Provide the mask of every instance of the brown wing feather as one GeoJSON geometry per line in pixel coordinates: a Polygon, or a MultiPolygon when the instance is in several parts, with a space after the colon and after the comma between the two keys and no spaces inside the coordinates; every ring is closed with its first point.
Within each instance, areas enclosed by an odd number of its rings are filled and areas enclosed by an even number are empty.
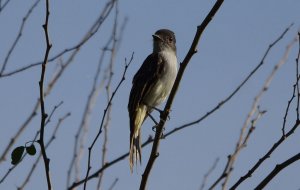
{"type": "Polygon", "coordinates": [[[163,67],[163,63],[164,63],[160,56],[159,57],[157,53],[152,53],[147,57],[138,71],[135,75],[132,82],[133,84],[130,94],[128,106],[129,113],[130,119],[130,129],[131,133],[134,132],[134,123],[136,114],[136,110],[143,101],[144,96],[149,92],[155,83],[158,79],[160,74],[161,74],[163,67]]]}

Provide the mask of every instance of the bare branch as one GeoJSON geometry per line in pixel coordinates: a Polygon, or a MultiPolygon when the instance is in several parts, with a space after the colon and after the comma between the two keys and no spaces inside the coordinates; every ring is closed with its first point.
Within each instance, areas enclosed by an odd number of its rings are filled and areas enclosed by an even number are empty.
{"type": "MultiPolygon", "coordinates": [[[[115,18],[112,33],[112,40],[113,38],[111,52],[110,63],[107,70],[106,71],[108,74],[109,75],[108,80],[106,87],[107,102],[108,104],[111,96],[110,93],[110,89],[113,76],[113,68],[115,60],[116,49],[117,41],[117,37],[118,17],[118,1],[116,1],[115,12],[115,18]]],[[[108,133],[109,123],[111,119],[111,115],[112,107],[111,105],[108,109],[106,119],[104,125],[104,136],[102,148],[102,153],[101,162],[102,166],[105,164],[106,160],[107,147],[108,139],[108,133]]],[[[104,173],[105,172],[103,172],[99,174],[99,179],[97,185],[97,189],[100,190],[101,185],[104,173]]]]}
{"type": "MultiPolygon", "coordinates": [[[[23,30],[26,22],[29,17],[33,11],[40,1],[41,0],[36,0],[33,4],[29,9],[25,16],[23,17],[21,26],[20,27],[19,31],[16,38],[15,39],[11,47],[8,52],[2,65],[2,67],[0,71],[0,79],[2,75],[2,74],[4,71],[7,65],[8,61],[10,57],[10,56],[14,50],[22,35],[23,30]]],[[[0,11],[1,13],[1,9],[0,7],[0,11]]],[[[0,6],[1,8],[1,4],[0,6]]]]}
{"type": "MultiPolygon", "coordinates": [[[[75,163],[75,181],[79,180],[80,166],[80,161],[83,155],[84,151],[84,144],[85,142],[88,129],[88,125],[90,117],[90,113],[91,114],[99,93],[102,88],[103,88],[104,84],[107,79],[107,75],[104,75],[100,82],[98,82],[105,55],[109,51],[111,51],[111,48],[109,47],[113,41],[113,36],[112,34],[102,49],[102,53],[101,53],[99,61],[94,78],[92,88],[88,96],[88,99],[85,107],[80,126],[79,126],[75,136],[75,140],[72,159],[68,170],[67,185],[68,186],[70,186],[71,176],[71,174],[75,163]]],[[[122,25],[118,39],[116,41],[116,49],[118,49],[119,45],[120,45],[125,27],[127,23],[127,19],[125,18],[122,25]]]]}
{"type": "MultiPolygon", "coordinates": [[[[165,139],[166,138],[174,133],[179,132],[179,131],[188,127],[196,124],[200,122],[213,113],[223,105],[229,101],[241,88],[251,77],[261,66],[264,62],[264,57],[257,67],[254,68],[246,78],[228,97],[219,103],[218,102],[217,106],[210,111],[199,119],[193,122],[190,122],[179,127],[177,127],[164,134],[165,139]]],[[[97,177],[103,171],[126,158],[129,154],[128,152],[111,161],[106,163],[105,165],[89,176],[88,176],[87,180],[90,180],[97,177]]],[[[73,183],[68,189],[70,190],[84,183],[85,179],[83,179],[73,183]]],[[[148,145],[153,142],[153,140],[151,136],[150,136],[148,140],[147,140],[143,143],[142,147],[144,147],[148,145]]],[[[218,183],[227,175],[225,171],[224,173],[217,182],[218,183]]],[[[280,39],[284,36],[289,29],[288,27],[287,31],[286,29],[280,38],[280,39]]],[[[208,189],[213,189],[216,184],[214,184],[208,189]]],[[[228,164],[224,169],[224,171],[228,170],[228,164]]],[[[270,50],[270,46],[267,51],[269,52],[270,50]]],[[[230,159],[231,155],[227,158],[230,159]]],[[[273,46],[275,45],[273,42],[273,46]]],[[[278,41],[277,39],[276,44],[278,41]]],[[[266,55],[263,56],[266,57],[266,55]]],[[[228,161],[227,164],[229,163],[228,161]]]]}
{"type": "MultiPolygon", "coordinates": [[[[64,67],[64,68],[68,66],[73,60],[79,51],[82,46],[97,33],[100,27],[106,19],[110,13],[113,7],[116,0],[108,0],[108,1],[101,12],[99,16],[91,27],[85,35],[80,41],[79,43],[58,53],[51,58],[46,61],[51,62],[55,60],[65,54],[69,52],[72,52],[69,58],[66,62],[66,63],[61,66],[64,67]]],[[[6,73],[2,73],[1,77],[7,77],[26,70],[42,64],[44,62],[39,62],[33,63],[21,68],[6,73]]],[[[58,79],[65,69],[63,69],[58,73],[57,72],[57,77],[58,79]]],[[[53,81],[56,82],[56,80],[53,81]]]]}
{"type": "MultiPolygon", "coordinates": [[[[230,165],[226,175],[224,183],[222,185],[222,189],[225,190],[230,177],[234,169],[233,167],[236,160],[238,156],[240,151],[244,148],[252,132],[255,128],[256,124],[255,124],[258,120],[266,111],[260,111],[259,108],[259,103],[262,97],[267,91],[268,90],[273,79],[275,75],[281,66],[285,64],[289,56],[289,54],[293,46],[297,40],[298,39],[294,38],[291,43],[289,43],[283,56],[278,63],[274,66],[272,71],[265,81],[262,87],[259,92],[255,97],[251,108],[243,125],[241,129],[239,138],[234,152],[231,157],[229,165],[230,165]],[[248,131],[246,134],[246,130],[250,123],[250,121],[251,121],[251,126],[248,131]],[[256,112],[258,112],[257,116],[253,119],[252,120],[251,119],[256,112]]],[[[287,29],[292,26],[291,24],[287,29]]],[[[264,60],[261,61],[264,62],[264,60]]]]}
{"type": "Polygon", "coordinates": [[[116,178],[111,185],[108,190],[113,190],[113,189],[117,183],[119,179],[117,178],[116,178]]]}
{"type": "Polygon", "coordinates": [[[227,160],[226,166],[225,167],[222,173],[218,179],[210,186],[209,190],[215,189],[214,188],[222,179],[226,177],[227,173],[226,171],[228,170],[231,157],[231,155],[228,155],[227,160]]]}
{"type": "Polygon", "coordinates": [[[187,123],[181,126],[175,128],[167,133],[164,134],[164,136],[170,135],[182,129],[196,124],[199,123],[205,119],[221,107],[231,99],[246,83],[256,72],[264,63],[264,61],[269,52],[275,44],[281,40],[289,30],[293,24],[292,24],[271,44],[270,44],[263,57],[261,60],[261,61],[249,74],[241,83],[230,95],[220,102],[213,108],[204,115],[198,119],[194,121],[187,123]]]}
{"type": "MultiPolygon", "coordinates": [[[[45,149],[47,149],[54,140],[56,137],[57,132],[59,127],[65,119],[71,115],[71,113],[68,113],[63,116],[64,117],[59,118],[58,122],[54,128],[51,138],[49,139],[45,146],[45,149]]],[[[42,156],[42,154],[40,153],[36,160],[32,166],[32,167],[26,178],[20,187],[18,187],[18,190],[21,190],[25,188],[25,187],[28,183],[37,166],[38,163],[42,156]]]]}
{"type": "Polygon", "coordinates": [[[20,136],[23,132],[30,122],[36,115],[37,114],[36,111],[38,107],[39,103],[37,102],[34,107],[34,108],[27,119],[25,121],[17,131],[16,133],[11,139],[9,143],[6,147],[2,154],[0,159],[0,163],[6,160],[6,157],[12,147],[16,141],[20,136]]]}
{"type": "Polygon", "coordinates": [[[212,166],[211,167],[204,176],[202,180],[202,183],[200,187],[200,190],[203,190],[207,182],[207,180],[209,176],[215,169],[220,159],[221,158],[217,158],[214,162],[212,166]]]}
{"type": "Polygon", "coordinates": [[[224,176],[225,179],[222,185],[222,190],[225,190],[231,174],[234,169],[233,167],[235,162],[237,159],[240,152],[246,145],[249,139],[249,138],[256,127],[256,124],[257,122],[260,118],[266,111],[260,111],[259,108],[257,108],[258,112],[256,116],[252,121],[251,119],[251,126],[250,126],[248,131],[245,136],[246,137],[243,137],[245,132],[246,132],[246,125],[245,128],[242,128],[242,132],[240,137],[239,138],[235,149],[233,154],[232,154],[228,160],[228,163],[226,164],[227,168],[227,170],[223,172],[226,172],[220,175],[223,176],[224,176]]]}
{"type": "MultiPolygon", "coordinates": [[[[50,94],[51,91],[56,83],[70,64],[73,60],[79,51],[80,47],[86,43],[99,29],[102,24],[105,20],[111,11],[114,4],[115,0],[109,0],[105,7],[103,9],[96,21],[87,32],[79,44],[81,45],[79,46],[75,46],[77,47],[70,56],[66,63],[60,65],[62,66],[58,69],[58,70],[54,75],[48,84],[46,89],[44,93],[44,97],[45,97],[50,94]]],[[[38,100],[29,116],[17,131],[15,135],[14,135],[2,154],[0,158],[0,163],[4,161],[9,151],[15,142],[26,128],[32,120],[36,115],[37,110],[39,106],[39,100],[38,100]]],[[[29,69],[24,67],[18,70],[12,71],[14,72],[7,73],[2,74],[2,77],[9,76],[27,69],[29,69]]],[[[48,62],[53,61],[60,56],[55,56],[51,59],[48,59],[48,62]]],[[[29,68],[33,66],[41,65],[42,63],[43,62],[39,62],[31,65],[29,68]]]]}
{"type": "MultiPolygon", "coordinates": [[[[48,118],[45,124],[46,125],[50,123],[50,119],[51,119],[54,113],[57,109],[58,108],[62,105],[63,102],[61,102],[57,105],[55,105],[51,112],[51,113],[48,118]]],[[[1,179],[0,181],[0,185],[8,176],[19,164],[12,166],[1,179]]],[[[35,141],[36,143],[36,140],[40,133],[40,130],[38,130],[35,135],[34,138],[29,142],[32,142],[32,145],[35,141]]],[[[27,153],[25,153],[21,160],[22,160],[26,157],[27,153]]],[[[11,145],[12,146],[14,143],[11,144],[11,145]]]]}
{"type": "Polygon", "coordinates": [[[2,4],[1,0],[0,1],[0,14],[3,10],[11,0],[7,0],[2,4]]]}
{"type": "Polygon", "coordinates": [[[88,149],[89,153],[88,154],[88,163],[87,170],[84,182],[84,189],[86,189],[87,182],[88,180],[89,174],[91,167],[91,156],[92,150],[102,131],[104,120],[106,116],[108,108],[110,107],[113,99],[116,93],[123,82],[124,82],[126,73],[128,68],[130,65],[133,59],[133,55],[134,55],[133,53],[130,60],[127,64],[127,62],[125,58],[125,68],[121,79],[117,86],[113,92],[107,105],[105,109],[104,108],[104,113],[102,117],[101,123],[99,129],[99,130],[91,145],[88,149]]]}
{"type": "MultiPolygon", "coordinates": [[[[85,178],[76,182],[74,182],[69,188],[68,186],[68,190],[71,190],[77,187],[78,186],[83,184],[86,180],[90,180],[94,178],[97,178],[101,172],[102,172],[108,168],[119,162],[123,160],[127,157],[129,156],[129,152],[126,153],[113,160],[109,162],[105,163],[105,165],[89,176],[88,177],[87,179],[85,178]]],[[[149,137],[142,145],[142,147],[144,147],[148,145],[154,141],[155,140],[151,137],[153,136],[149,136],[149,137]]]]}
{"type": "Polygon", "coordinates": [[[277,164],[276,166],[262,182],[261,180],[261,184],[260,182],[255,189],[256,190],[260,190],[264,188],[276,175],[288,166],[299,160],[300,160],[300,153],[298,153],[287,160],[280,164],[277,164]]]}
{"type": "Polygon", "coordinates": [[[140,185],[140,190],[144,190],[146,188],[147,180],[148,182],[148,177],[150,173],[155,160],[158,156],[158,149],[160,141],[162,134],[163,128],[167,119],[172,104],[180,83],[182,77],[186,67],[194,54],[197,52],[197,46],[201,36],[203,32],[214,16],[222,4],[224,0],[217,0],[215,4],[206,17],[202,23],[202,24],[197,27],[197,30],[194,39],[188,52],[183,61],[180,65],[180,68],[168,99],[159,123],[159,124],[156,129],[156,132],[150,156],[146,167],[144,172],[142,176],[142,179],[140,185]]]}
{"type": "MultiPolygon", "coordinates": [[[[280,145],[290,136],[291,136],[298,127],[300,124],[300,120],[297,119],[294,124],[291,128],[287,133],[284,132],[281,137],[269,150],[264,156],[259,159],[253,167],[234,184],[230,189],[230,190],[234,190],[235,189],[243,182],[248,178],[252,176],[252,175],[256,170],[265,160],[271,156],[271,155],[278,147],[280,145]]],[[[297,76],[295,84],[293,86],[293,94],[295,94],[296,89],[299,82],[299,76],[297,76]]],[[[297,115],[299,114],[298,111],[298,100],[297,103],[297,110],[296,108],[297,115]]],[[[297,58],[296,61],[297,63],[299,59],[299,53],[297,58]]],[[[290,102],[290,100],[288,103],[289,106],[290,102]]],[[[300,53],[300,49],[299,47],[299,51],[300,53]]],[[[295,72],[298,73],[298,71],[295,72]]],[[[299,96],[299,94],[296,95],[299,96]]],[[[287,109],[286,113],[288,111],[287,109]]]]}
{"type": "MultiPolygon", "coordinates": [[[[299,80],[300,75],[299,74],[299,67],[300,51],[300,29],[298,32],[298,46],[299,46],[298,50],[298,54],[296,60],[296,80],[299,80]]],[[[300,112],[299,108],[300,102],[300,92],[299,83],[296,83],[297,89],[297,103],[296,110],[297,120],[299,120],[300,119],[299,117],[300,113],[298,112],[300,112]]]]}
{"type": "Polygon", "coordinates": [[[46,114],[44,102],[44,81],[46,69],[47,62],[49,53],[52,46],[52,44],[50,44],[50,41],[48,31],[48,27],[49,13],[50,15],[49,8],[49,0],[46,0],[46,18],[43,27],[45,33],[46,43],[46,50],[44,58],[44,61],[42,65],[41,77],[39,82],[40,96],[41,117],[40,136],[38,143],[40,144],[42,157],[44,162],[46,176],[48,188],[48,190],[52,190],[52,186],[50,176],[50,171],[49,164],[50,160],[47,155],[44,142],[44,131],[46,119],[48,115],[46,114]]]}
{"type": "Polygon", "coordinates": [[[270,156],[277,148],[280,144],[292,134],[294,133],[294,132],[298,127],[300,123],[299,119],[298,121],[295,122],[295,123],[291,129],[285,136],[281,136],[281,137],[269,150],[264,156],[260,158],[252,168],[236,182],[230,189],[230,190],[234,190],[235,189],[244,181],[248,178],[252,176],[252,175],[256,170],[266,159],[270,157],[270,156]]]}

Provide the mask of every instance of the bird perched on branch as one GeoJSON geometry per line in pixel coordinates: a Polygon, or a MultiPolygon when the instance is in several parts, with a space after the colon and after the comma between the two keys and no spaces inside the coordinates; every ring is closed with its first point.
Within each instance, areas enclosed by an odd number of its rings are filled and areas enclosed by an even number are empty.
{"type": "Polygon", "coordinates": [[[153,52],[147,57],[138,71],[135,75],[132,82],[132,87],[129,99],[128,107],[130,122],[130,155],[129,153],[130,169],[132,173],[134,162],[141,161],[141,126],[147,117],[155,107],[162,103],[169,95],[176,77],[177,73],[176,41],[174,32],[167,29],[160,29],[153,35],[153,52]]]}

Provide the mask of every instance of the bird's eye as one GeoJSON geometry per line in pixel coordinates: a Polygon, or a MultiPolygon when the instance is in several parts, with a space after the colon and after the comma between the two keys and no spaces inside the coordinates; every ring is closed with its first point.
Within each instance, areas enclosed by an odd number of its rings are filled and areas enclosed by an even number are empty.
{"type": "Polygon", "coordinates": [[[169,42],[172,42],[173,40],[173,38],[171,36],[169,39],[169,42]]]}

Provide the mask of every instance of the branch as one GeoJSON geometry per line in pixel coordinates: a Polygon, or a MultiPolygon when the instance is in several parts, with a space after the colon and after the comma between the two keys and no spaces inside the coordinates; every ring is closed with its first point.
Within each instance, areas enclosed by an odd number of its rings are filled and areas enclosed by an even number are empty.
{"type": "MultiPolygon", "coordinates": [[[[107,102],[108,104],[111,96],[111,90],[110,90],[113,77],[113,68],[115,61],[115,57],[117,49],[116,47],[117,45],[117,37],[118,17],[119,12],[118,7],[118,1],[116,1],[115,12],[115,16],[113,28],[112,33],[112,40],[113,38],[112,44],[110,60],[110,63],[107,68],[106,73],[109,75],[108,80],[106,87],[107,102]]],[[[104,123],[104,137],[103,141],[102,150],[101,164],[102,166],[105,164],[106,160],[107,149],[108,137],[108,130],[111,117],[112,106],[111,105],[108,109],[106,119],[104,123]]],[[[102,179],[103,181],[104,172],[103,172],[99,174],[99,176],[97,185],[97,189],[101,189],[102,179]]]]}
{"type": "Polygon", "coordinates": [[[251,120],[251,125],[248,130],[245,136],[245,134],[247,126],[243,127],[242,128],[241,133],[239,138],[235,149],[233,154],[228,157],[228,163],[226,164],[226,168],[228,168],[222,172],[224,173],[220,175],[223,176],[224,176],[225,179],[222,185],[222,190],[226,190],[226,187],[229,180],[231,174],[234,169],[234,164],[237,159],[240,152],[243,148],[245,148],[250,136],[255,129],[256,127],[256,123],[262,116],[266,111],[260,111],[259,108],[257,108],[258,112],[254,119],[251,120]]]}
{"type": "MultiPolygon", "coordinates": [[[[263,157],[259,159],[255,165],[243,176],[229,189],[232,190],[236,189],[239,185],[253,174],[256,170],[266,159],[270,157],[274,150],[276,150],[278,146],[286,140],[289,136],[293,134],[300,124],[300,121],[298,117],[299,113],[299,100],[298,100],[297,101],[297,105],[296,112],[297,118],[294,125],[293,126],[286,134],[285,131],[285,120],[287,113],[289,109],[287,109],[284,118],[284,123],[282,131],[283,131],[281,138],[275,143],[263,157]]],[[[293,86],[293,94],[292,98],[288,103],[288,108],[293,99],[294,99],[295,95],[296,88],[298,88],[299,82],[299,78],[300,80],[298,73],[299,73],[298,68],[299,70],[298,66],[300,54],[300,40],[298,37],[299,42],[299,46],[298,55],[296,59],[296,63],[297,67],[296,73],[297,75],[295,84],[293,86]]],[[[297,95],[298,98],[299,99],[300,94],[298,92],[297,95]]],[[[298,33],[299,38],[300,37],[300,33],[298,33]]]]}
{"type": "Polygon", "coordinates": [[[165,107],[159,123],[156,129],[156,132],[150,156],[147,165],[143,174],[140,186],[140,190],[145,190],[148,179],[150,173],[155,160],[158,156],[158,149],[160,141],[160,139],[162,135],[163,128],[167,119],[172,104],[180,83],[182,77],[186,67],[194,54],[197,52],[197,46],[201,36],[203,32],[214,16],[222,4],[224,0],[217,0],[217,1],[200,26],[197,27],[197,30],[194,39],[188,52],[185,58],[181,64],[175,81],[169,97],[165,107]]]}
{"type": "Polygon", "coordinates": [[[88,154],[88,165],[86,174],[84,182],[84,190],[86,190],[86,187],[90,170],[91,168],[91,156],[92,150],[101,133],[102,133],[103,123],[104,125],[104,120],[106,116],[108,110],[111,105],[113,99],[116,93],[121,85],[125,80],[125,77],[127,70],[131,63],[133,59],[133,55],[134,55],[133,53],[130,60],[128,64],[125,58],[125,68],[121,79],[117,86],[113,92],[107,105],[105,109],[104,110],[104,114],[103,114],[101,122],[98,133],[97,133],[95,138],[94,139],[92,143],[88,149],[89,153],[88,154]]]}
{"type": "Polygon", "coordinates": [[[111,185],[108,190],[113,190],[113,189],[117,183],[119,179],[117,178],[116,178],[111,185]]]}
{"type": "MultiPolygon", "coordinates": [[[[20,164],[22,160],[26,157],[27,153],[25,153],[20,162],[16,165],[12,166],[0,180],[0,184],[4,181],[13,170],[20,164]]],[[[45,123],[45,127],[49,123],[53,115],[57,108],[61,106],[63,102],[62,101],[57,105],[55,105],[52,111],[51,112],[51,113],[45,123]]],[[[40,130],[38,130],[35,135],[33,139],[31,141],[33,145],[35,141],[36,143],[36,140],[40,133],[40,130]]],[[[11,141],[11,144],[8,145],[11,146],[13,145],[15,141],[11,141]]]]}
{"type": "MultiPolygon", "coordinates": [[[[52,57],[48,59],[48,62],[51,62],[55,60],[65,54],[69,52],[72,52],[68,60],[63,66],[63,67],[67,67],[72,60],[74,59],[75,55],[79,52],[80,48],[96,34],[102,24],[106,19],[109,15],[113,7],[116,0],[108,0],[108,1],[102,11],[101,11],[99,16],[91,27],[81,40],[78,43],[71,47],[63,50],[52,57]]],[[[2,73],[1,77],[7,77],[26,70],[42,64],[44,62],[39,62],[33,63],[15,70],[6,73],[2,73]]],[[[63,73],[64,69],[57,75],[59,76],[63,73]]]]}
{"type": "Polygon", "coordinates": [[[270,156],[277,148],[280,144],[286,140],[289,136],[293,134],[296,129],[297,129],[300,124],[300,120],[297,120],[291,129],[285,136],[281,136],[281,137],[269,150],[264,156],[260,158],[254,166],[243,176],[230,188],[230,190],[234,190],[244,181],[248,178],[252,176],[252,175],[256,170],[266,159],[270,157],[270,156]]]}
{"type": "Polygon", "coordinates": [[[40,96],[41,117],[40,136],[38,143],[40,144],[41,150],[42,155],[44,163],[46,176],[47,180],[48,190],[52,190],[52,186],[50,177],[50,173],[49,164],[50,160],[47,156],[45,148],[44,139],[44,132],[46,119],[48,115],[47,115],[45,111],[44,98],[44,86],[44,82],[46,67],[49,54],[52,44],[50,44],[49,36],[48,31],[48,27],[49,13],[50,15],[49,8],[49,0],[46,0],[46,16],[45,23],[43,27],[45,33],[46,43],[46,50],[44,58],[44,61],[42,65],[41,77],[39,82],[40,96]]]}
{"type": "MultiPolygon", "coordinates": [[[[105,163],[105,165],[103,166],[95,172],[89,176],[88,177],[87,179],[85,178],[76,182],[74,182],[69,188],[68,186],[68,190],[71,190],[77,187],[78,186],[83,184],[86,180],[90,180],[99,176],[100,172],[101,173],[108,168],[119,162],[123,160],[127,157],[129,156],[129,152],[126,153],[113,160],[109,162],[105,163]]],[[[142,145],[142,147],[144,147],[148,145],[154,141],[152,137],[153,136],[149,136],[149,137],[142,145]]]]}
{"type": "Polygon", "coordinates": [[[0,159],[0,163],[6,160],[6,157],[12,147],[16,141],[23,132],[33,118],[37,115],[36,111],[38,107],[39,104],[38,101],[34,107],[33,111],[31,112],[29,116],[17,131],[15,135],[12,137],[10,141],[1,155],[0,159]]]}
{"type": "Polygon", "coordinates": [[[203,190],[207,182],[207,180],[209,176],[215,169],[220,159],[219,156],[214,162],[212,166],[211,167],[203,177],[201,186],[200,186],[199,190],[203,190]]]}
{"type": "MultiPolygon", "coordinates": [[[[49,139],[45,146],[45,149],[47,149],[54,140],[56,137],[57,132],[59,128],[59,127],[65,119],[71,115],[70,111],[69,113],[66,114],[62,117],[58,119],[58,122],[54,128],[51,138],[49,139]]],[[[40,153],[37,158],[33,165],[32,166],[32,167],[26,178],[20,187],[18,187],[18,190],[21,190],[25,188],[25,187],[28,183],[32,175],[36,168],[39,161],[42,156],[42,154],[40,153]]]]}
{"type": "Polygon", "coordinates": [[[0,1],[0,14],[3,10],[11,0],[6,0],[2,5],[1,0],[0,1]]]}
{"type": "Polygon", "coordinates": [[[255,189],[256,190],[260,190],[264,188],[276,175],[288,166],[299,160],[300,160],[300,153],[297,154],[280,164],[277,164],[276,166],[269,174],[255,189]]]}
{"type": "MultiPolygon", "coordinates": [[[[111,50],[110,46],[113,40],[114,36],[112,35],[111,35],[106,43],[103,48],[101,48],[102,52],[101,53],[96,71],[94,78],[92,87],[87,100],[81,122],[76,132],[74,146],[72,159],[67,173],[68,173],[67,178],[67,187],[70,186],[71,176],[74,165],[75,163],[75,181],[79,180],[80,161],[82,156],[84,153],[84,144],[87,136],[88,126],[88,125],[92,111],[97,99],[98,95],[100,91],[103,87],[105,82],[107,78],[105,74],[99,83],[99,80],[101,71],[104,60],[106,53],[111,50]]],[[[122,38],[127,22],[127,21],[126,17],[124,21],[123,21],[119,36],[117,42],[117,51],[122,39],[122,38]]]]}
{"type": "Polygon", "coordinates": [[[0,79],[7,65],[8,61],[10,57],[10,56],[14,50],[22,35],[23,30],[26,22],[29,17],[37,5],[39,4],[40,0],[36,0],[33,4],[29,9],[24,17],[23,17],[21,26],[20,27],[19,31],[16,38],[15,39],[13,43],[6,56],[1,69],[0,72],[0,79]]]}
{"type": "Polygon", "coordinates": [[[271,44],[269,46],[260,62],[249,74],[234,91],[228,96],[223,100],[220,102],[213,108],[204,115],[200,117],[200,118],[196,120],[185,124],[181,126],[177,127],[165,134],[164,133],[164,137],[165,137],[174,133],[177,132],[182,129],[196,124],[199,123],[205,119],[221,107],[231,99],[246,83],[256,72],[264,63],[264,61],[269,52],[276,43],[282,39],[289,30],[290,29],[292,25],[290,25],[281,35],[278,39],[271,44]]]}
{"type": "MultiPolygon", "coordinates": [[[[240,152],[245,146],[252,132],[255,128],[256,123],[260,116],[261,116],[267,111],[260,111],[259,108],[259,103],[262,98],[262,96],[266,93],[269,88],[272,81],[275,75],[281,66],[285,64],[289,56],[289,54],[293,46],[297,40],[298,39],[294,38],[291,43],[288,44],[282,58],[279,61],[273,68],[272,72],[269,75],[265,81],[257,95],[255,97],[250,110],[244,123],[241,129],[239,138],[235,148],[235,150],[231,157],[229,166],[228,171],[226,171],[227,175],[226,175],[224,183],[222,185],[222,190],[226,189],[226,186],[232,173],[234,169],[233,167],[236,160],[240,152]],[[246,135],[246,130],[249,124],[250,124],[250,120],[251,122],[251,126],[246,135]],[[255,118],[251,120],[251,119],[256,112],[259,114],[255,118]]],[[[290,26],[286,28],[284,32],[288,30],[293,24],[290,25],[290,26]]],[[[264,62],[264,60],[261,61],[264,62]]]]}
{"type": "MultiPolygon", "coordinates": [[[[102,24],[108,16],[110,13],[114,4],[115,0],[108,0],[107,4],[106,5],[100,13],[94,24],[91,27],[86,33],[82,40],[81,40],[79,44],[70,49],[74,50],[73,52],[68,59],[64,64],[61,64],[61,66],[58,70],[54,75],[48,84],[46,89],[44,93],[44,97],[45,97],[50,94],[51,91],[64,72],[70,64],[72,62],[82,46],[97,32],[102,24]]],[[[0,158],[0,163],[5,160],[8,153],[12,146],[29,124],[36,115],[38,107],[39,107],[40,100],[38,100],[35,104],[33,109],[29,116],[17,131],[15,135],[11,138],[11,140],[5,149],[0,158]]],[[[9,76],[35,66],[41,65],[43,63],[41,62],[37,62],[39,63],[35,63],[31,64],[28,68],[27,66],[23,68],[7,73],[2,74],[1,76],[4,77],[9,76]]],[[[55,56],[50,59],[48,59],[48,62],[53,61],[57,58],[61,56],[63,53],[62,51],[60,55],[55,56]]]]}
{"type": "MultiPolygon", "coordinates": [[[[186,128],[196,124],[202,121],[213,113],[230,100],[253,75],[263,64],[264,62],[264,57],[261,62],[254,68],[246,78],[246,79],[241,82],[241,83],[229,96],[219,103],[212,109],[206,113],[206,114],[195,121],[191,122],[175,128],[166,133],[164,133],[164,137],[165,139],[169,136],[186,128]]],[[[87,180],[90,180],[97,177],[100,173],[117,163],[125,159],[129,154],[129,152],[126,153],[118,157],[107,163],[92,174],[90,176],[89,175],[87,180]]],[[[84,183],[85,179],[82,179],[78,181],[73,183],[72,185],[68,187],[68,190],[70,190],[84,183]]],[[[142,145],[142,147],[144,147],[152,143],[154,139],[150,136],[142,145]]],[[[225,177],[226,177],[226,174],[222,176],[221,177],[217,183],[225,177]]],[[[228,167],[228,166],[223,170],[226,171],[228,167]]],[[[210,189],[211,189],[215,188],[214,187],[213,185],[210,189]]],[[[284,35],[288,31],[284,31],[284,35]]],[[[281,39],[284,36],[280,36],[281,39]]],[[[267,51],[270,51],[269,47],[267,51]]],[[[266,55],[263,56],[266,57],[266,55]]],[[[230,160],[230,155],[229,158],[230,160]]]]}

